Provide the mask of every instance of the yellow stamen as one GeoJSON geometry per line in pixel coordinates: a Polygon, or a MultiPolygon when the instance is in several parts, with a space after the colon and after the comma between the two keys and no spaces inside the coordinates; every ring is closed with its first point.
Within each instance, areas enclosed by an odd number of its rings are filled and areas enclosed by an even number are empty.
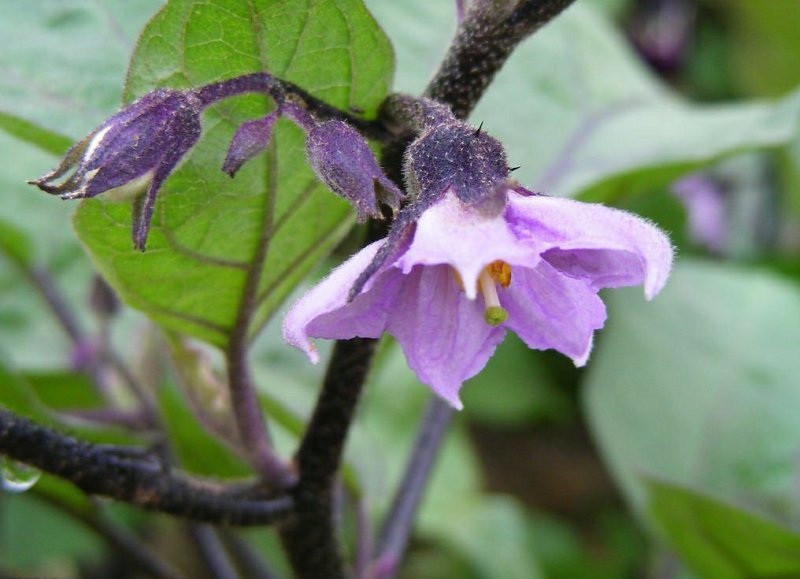
{"type": "Polygon", "coordinates": [[[497,260],[493,262],[486,268],[490,276],[504,288],[510,287],[511,277],[512,272],[511,267],[509,264],[501,260],[497,260]]]}

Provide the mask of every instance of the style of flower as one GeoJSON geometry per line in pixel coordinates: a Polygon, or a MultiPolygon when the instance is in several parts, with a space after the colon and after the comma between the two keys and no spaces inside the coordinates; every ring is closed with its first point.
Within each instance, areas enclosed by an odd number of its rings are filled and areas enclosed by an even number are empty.
{"type": "Polygon", "coordinates": [[[350,258],[297,302],[285,318],[283,329],[286,342],[305,351],[314,363],[319,358],[311,338],[342,339],[357,337],[377,338],[386,331],[397,339],[418,379],[455,407],[460,409],[459,391],[464,381],[481,371],[508,330],[515,332],[531,349],[556,349],[571,358],[578,367],[585,364],[592,348],[593,332],[604,325],[606,309],[597,292],[602,288],[643,284],[646,299],[651,299],[662,289],[670,270],[673,254],[669,240],[657,227],[634,215],[605,206],[533,194],[510,184],[500,194],[503,202],[500,210],[488,213],[461,199],[456,189],[450,188],[420,215],[404,242],[397,246],[351,301],[348,292],[387,239],[375,242],[350,258]]]}

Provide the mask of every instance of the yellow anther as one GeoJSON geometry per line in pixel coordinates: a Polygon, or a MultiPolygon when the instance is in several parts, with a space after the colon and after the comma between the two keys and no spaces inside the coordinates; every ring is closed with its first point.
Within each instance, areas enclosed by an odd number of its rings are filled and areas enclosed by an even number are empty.
{"type": "Polygon", "coordinates": [[[488,265],[486,269],[489,275],[504,288],[506,288],[510,285],[512,272],[511,267],[509,264],[501,260],[497,260],[488,265]]]}

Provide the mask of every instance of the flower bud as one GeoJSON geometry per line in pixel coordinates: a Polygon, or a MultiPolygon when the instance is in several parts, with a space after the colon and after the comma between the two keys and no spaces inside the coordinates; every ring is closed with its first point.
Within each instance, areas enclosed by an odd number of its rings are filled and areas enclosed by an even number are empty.
{"type": "Polygon", "coordinates": [[[242,124],[232,138],[222,170],[231,177],[235,175],[244,163],[268,147],[274,126],[279,114],[277,110],[260,119],[246,122],[242,124]]]}
{"type": "Polygon", "coordinates": [[[115,193],[117,197],[135,197],[133,212],[133,239],[135,249],[144,250],[157,192],[178,163],[197,141],[201,133],[200,106],[193,94],[172,90],[155,90],[136,101],[112,117],[68,151],[61,163],[56,169],[31,182],[44,191],[68,199],[92,198],[102,193],[115,193]]]}
{"type": "Polygon", "coordinates": [[[379,200],[396,211],[399,207],[403,194],[399,189],[382,171],[377,160],[364,139],[359,133],[344,122],[334,120],[318,124],[308,130],[306,148],[310,165],[318,176],[333,192],[347,200],[357,208],[359,222],[369,217],[380,218],[381,214],[378,205],[379,200]]]}

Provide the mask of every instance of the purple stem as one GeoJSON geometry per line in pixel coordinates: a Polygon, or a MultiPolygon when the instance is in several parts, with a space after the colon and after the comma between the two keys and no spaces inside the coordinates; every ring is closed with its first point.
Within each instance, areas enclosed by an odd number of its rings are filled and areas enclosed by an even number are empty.
{"type": "Polygon", "coordinates": [[[238,579],[239,575],[231,561],[214,527],[207,525],[188,525],[187,531],[205,565],[213,579],[238,579]]]}
{"type": "Polygon", "coordinates": [[[336,119],[345,121],[370,138],[380,141],[387,141],[392,137],[381,123],[360,118],[334,107],[315,97],[303,89],[292,83],[273,76],[265,72],[260,72],[241,76],[209,84],[192,91],[202,109],[220,101],[235,96],[248,93],[268,94],[278,105],[290,105],[296,109],[306,109],[309,113],[324,119],[336,119]]]}
{"type": "Polygon", "coordinates": [[[399,488],[394,498],[390,512],[383,525],[375,548],[376,560],[374,579],[391,579],[397,573],[411,534],[418,507],[430,478],[431,472],[454,411],[446,402],[437,397],[432,397],[422,418],[415,443],[408,459],[404,475],[399,488]]]}

